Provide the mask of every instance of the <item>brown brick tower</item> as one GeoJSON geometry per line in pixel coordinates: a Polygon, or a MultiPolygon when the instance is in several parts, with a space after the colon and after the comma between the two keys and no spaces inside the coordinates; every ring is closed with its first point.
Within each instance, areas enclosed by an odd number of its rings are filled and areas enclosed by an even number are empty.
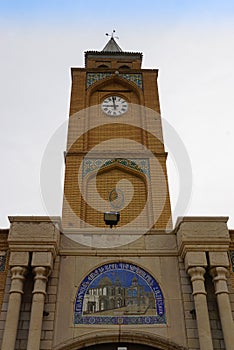
{"type": "Polygon", "coordinates": [[[97,227],[106,227],[103,218],[103,212],[115,210],[120,212],[120,227],[130,223],[132,227],[144,226],[150,228],[165,229],[171,226],[171,214],[166,167],[166,155],[163,142],[157,81],[158,70],[154,69],[141,69],[142,54],[122,51],[112,36],[102,51],[88,51],[85,55],[85,68],[72,68],[72,87],[70,109],[70,117],[66,158],[66,170],[64,191],[63,224],[64,229],[85,228],[92,226],[97,227]],[[139,216],[146,206],[146,215],[139,216]]]}

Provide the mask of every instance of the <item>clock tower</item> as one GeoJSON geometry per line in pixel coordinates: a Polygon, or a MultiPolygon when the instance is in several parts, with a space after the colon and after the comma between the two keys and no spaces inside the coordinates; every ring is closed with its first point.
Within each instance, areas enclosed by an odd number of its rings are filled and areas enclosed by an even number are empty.
{"type": "Polygon", "coordinates": [[[3,286],[0,290],[0,303],[2,307],[0,318],[0,346],[2,350],[210,350],[233,350],[234,336],[233,314],[234,286],[234,231],[227,228],[227,217],[180,217],[172,229],[170,201],[166,165],[167,154],[164,149],[157,82],[158,69],[142,69],[142,53],[122,51],[112,34],[103,51],[86,51],[85,56],[85,68],[72,68],[72,82],[67,144],[65,156],[65,176],[62,221],[60,217],[32,216],[10,216],[10,230],[0,230],[0,280],[3,286]]]}
{"type": "Polygon", "coordinates": [[[157,83],[158,69],[142,69],[142,54],[137,52],[123,52],[112,36],[102,51],[86,51],[85,56],[85,68],[72,68],[72,85],[66,161],[63,214],[63,227],[65,231],[74,232],[78,229],[97,229],[106,227],[103,217],[104,212],[116,211],[120,213],[118,228],[129,230],[139,228],[143,228],[145,232],[153,228],[162,230],[171,229],[171,214],[166,165],[167,154],[164,149],[160,113],[160,108],[157,83]]]}

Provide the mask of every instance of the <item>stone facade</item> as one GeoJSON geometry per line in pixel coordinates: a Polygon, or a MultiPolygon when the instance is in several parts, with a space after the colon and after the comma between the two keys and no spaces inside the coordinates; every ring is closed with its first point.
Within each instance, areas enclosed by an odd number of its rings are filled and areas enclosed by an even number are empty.
{"type": "Polygon", "coordinates": [[[0,230],[0,303],[1,307],[0,326],[0,342],[2,350],[76,350],[80,349],[157,350],[232,350],[234,342],[234,231],[228,229],[226,217],[180,217],[172,229],[170,201],[167,179],[166,160],[162,132],[157,83],[157,70],[141,70],[142,54],[122,52],[111,37],[108,47],[114,48],[118,51],[86,52],[85,68],[72,68],[72,88],[65,177],[63,212],[62,219],[55,217],[10,217],[10,230],[0,230]],[[102,112],[100,105],[107,96],[121,96],[130,106],[120,119],[111,119],[102,112]],[[107,228],[102,216],[105,210],[120,211],[120,220],[116,228],[107,228]],[[101,149],[98,144],[105,144],[101,149]],[[146,147],[151,153],[145,152],[146,147]]]}

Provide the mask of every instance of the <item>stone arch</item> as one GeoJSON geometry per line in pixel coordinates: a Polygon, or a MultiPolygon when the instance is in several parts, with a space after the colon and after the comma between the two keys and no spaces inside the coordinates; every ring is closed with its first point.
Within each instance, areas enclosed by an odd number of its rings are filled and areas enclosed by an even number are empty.
{"type": "Polygon", "coordinates": [[[113,328],[110,332],[106,331],[102,331],[94,332],[84,335],[78,336],[77,338],[70,340],[63,344],[57,346],[52,350],[75,350],[86,349],[94,345],[103,344],[115,344],[124,343],[144,345],[154,348],[156,350],[187,350],[189,349],[174,342],[170,340],[154,334],[148,332],[142,331],[133,331],[121,330],[121,335],[118,330],[113,330],[113,328]]]}
{"type": "Polygon", "coordinates": [[[121,85],[127,89],[131,89],[137,96],[139,100],[139,104],[143,105],[144,103],[144,98],[142,90],[134,83],[128,80],[121,77],[117,74],[116,74],[109,77],[107,77],[97,81],[93,84],[87,89],[87,104],[88,106],[91,98],[91,97],[94,93],[96,91],[101,88],[103,88],[107,85],[111,84],[112,83],[116,83],[121,85]]]}

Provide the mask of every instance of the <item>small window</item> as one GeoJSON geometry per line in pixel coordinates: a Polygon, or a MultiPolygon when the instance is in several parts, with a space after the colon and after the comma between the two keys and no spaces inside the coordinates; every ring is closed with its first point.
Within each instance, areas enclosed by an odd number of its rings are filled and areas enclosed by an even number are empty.
{"type": "Polygon", "coordinates": [[[109,68],[107,65],[103,64],[102,64],[97,67],[99,68],[109,68]]]}
{"type": "Polygon", "coordinates": [[[118,68],[120,69],[129,69],[131,68],[127,65],[123,65],[118,68]]]}

